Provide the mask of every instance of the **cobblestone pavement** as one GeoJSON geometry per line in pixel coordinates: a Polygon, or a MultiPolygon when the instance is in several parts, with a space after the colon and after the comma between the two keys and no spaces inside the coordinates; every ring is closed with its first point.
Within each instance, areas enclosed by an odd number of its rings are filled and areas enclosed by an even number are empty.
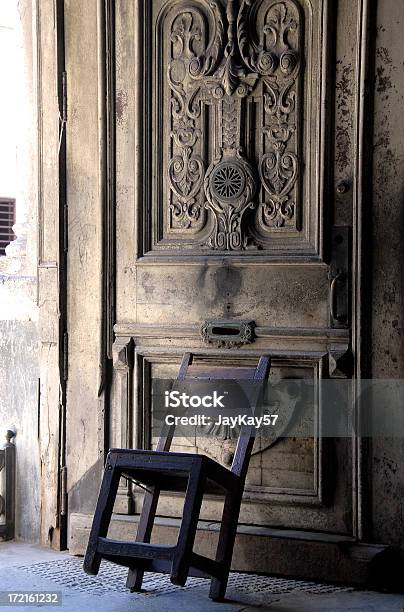
{"type": "MultiPolygon", "coordinates": [[[[208,597],[209,583],[202,579],[189,578],[185,588],[174,587],[167,577],[154,574],[146,574],[144,583],[145,593],[129,593],[125,587],[126,569],[104,561],[99,574],[95,577],[86,575],[82,569],[82,559],[25,544],[0,542],[0,591],[10,591],[14,593],[21,591],[50,591],[59,593],[62,601],[55,609],[76,612],[91,610],[111,612],[125,611],[142,612],[224,612],[261,611],[346,610],[382,612],[404,610],[404,596],[357,590],[350,587],[272,577],[233,573],[230,577],[226,603],[212,603],[208,597]]],[[[19,610],[34,610],[44,607],[35,605],[18,605],[19,610]]]]}

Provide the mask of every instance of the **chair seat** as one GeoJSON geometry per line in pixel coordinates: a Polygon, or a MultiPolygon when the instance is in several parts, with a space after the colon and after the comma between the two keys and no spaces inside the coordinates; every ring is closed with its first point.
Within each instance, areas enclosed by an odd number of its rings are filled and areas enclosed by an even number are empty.
{"type": "Polygon", "coordinates": [[[241,484],[238,476],[212,459],[204,455],[187,453],[142,450],[120,449],[111,449],[109,453],[110,460],[114,458],[116,467],[120,470],[122,475],[135,480],[147,486],[155,486],[164,491],[185,491],[187,486],[189,474],[193,466],[200,465],[207,479],[206,492],[220,493],[220,491],[233,491],[241,484]]]}

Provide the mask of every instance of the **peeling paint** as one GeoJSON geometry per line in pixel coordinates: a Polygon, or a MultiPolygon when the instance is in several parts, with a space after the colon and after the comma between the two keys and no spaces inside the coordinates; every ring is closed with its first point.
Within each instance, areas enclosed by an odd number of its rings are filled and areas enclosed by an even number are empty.
{"type": "Polygon", "coordinates": [[[352,121],[352,115],[353,81],[354,71],[350,64],[343,65],[342,61],[337,61],[337,70],[338,76],[336,86],[336,111],[337,115],[336,126],[336,162],[339,172],[343,173],[351,164],[351,137],[353,124],[352,121]]]}
{"type": "Polygon", "coordinates": [[[115,107],[117,124],[122,125],[123,123],[124,114],[126,110],[128,102],[127,101],[127,91],[118,90],[116,94],[115,107]]]}
{"type": "MultiPolygon", "coordinates": [[[[403,378],[404,366],[404,344],[402,331],[404,324],[403,309],[404,277],[401,263],[404,257],[404,147],[403,104],[404,80],[403,61],[404,41],[401,35],[403,14],[402,3],[391,0],[384,0],[378,4],[378,20],[375,60],[374,136],[373,143],[373,198],[372,209],[372,247],[373,259],[372,282],[373,286],[372,305],[372,375],[376,378],[403,378]]],[[[403,486],[404,480],[404,465],[402,461],[404,450],[403,439],[374,439],[372,443],[373,451],[373,465],[372,478],[373,498],[372,535],[376,542],[399,544],[404,530],[403,486]]]]}

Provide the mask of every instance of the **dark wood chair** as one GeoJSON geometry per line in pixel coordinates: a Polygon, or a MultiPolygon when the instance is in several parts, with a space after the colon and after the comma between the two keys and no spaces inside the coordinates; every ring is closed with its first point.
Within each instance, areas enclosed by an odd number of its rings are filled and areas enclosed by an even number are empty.
{"type": "MultiPolygon", "coordinates": [[[[210,598],[214,600],[223,599],[226,591],[244,486],[254,440],[254,428],[247,426],[241,429],[230,471],[205,455],[169,452],[174,432],[174,426],[164,428],[156,450],[111,449],[108,454],[103,478],[84,562],[84,568],[87,573],[97,575],[102,558],[129,567],[127,586],[131,591],[140,591],[145,571],[169,573],[172,584],[184,586],[188,576],[211,578],[210,598]],[[145,495],[137,532],[136,541],[118,541],[106,538],[121,475],[143,483],[149,488],[145,495]],[[203,495],[212,487],[225,496],[223,513],[216,555],[214,560],[193,552],[194,543],[203,495]],[[160,490],[185,491],[185,500],[182,520],[176,546],[152,545],[150,541],[160,490]]],[[[209,379],[241,379],[263,381],[267,378],[270,366],[270,358],[262,355],[256,368],[235,367],[231,368],[192,365],[192,355],[188,353],[183,356],[177,380],[182,381],[186,378],[209,379]]]]}

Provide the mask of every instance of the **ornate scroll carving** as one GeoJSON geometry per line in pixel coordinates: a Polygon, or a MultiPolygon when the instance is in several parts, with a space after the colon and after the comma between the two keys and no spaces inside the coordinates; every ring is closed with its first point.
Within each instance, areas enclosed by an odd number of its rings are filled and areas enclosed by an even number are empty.
{"type": "Polygon", "coordinates": [[[272,6],[265,18],[264,33],[269,39],[268,43],[274,51],[273,77],[265,77],[264,109],[268,122],[264,126],[263,131],[268,140],[270,151],[262,155],[259,167],[261,181],[268,196],[261,206],[262,212],[261,221],[265,227],[281,227],[294,219],[296,203],[294,189],[298,175],[299,163],[296,152],[298,140],[296,106],[299,66],[299,46],[298,31],[299,15],[297,9],[292,3],[281,2],[272,6]]]}
{"type": "Polygon", "coordinates": [[[244,62],[250,69],[254,69],[263,76],[264,122],[263,130],[266,140],[259,164],[260,178],[265,191],[265,198],[259,208],[258,222],[264,231],[269,228],[295,224],[296,200],[295,187],[299,171],[299,162],[297,152],[299,135],[297,131],[298,127],[299,81],[301,46],[300,18],[297,6],[291,0],[273,3],[260,17],[258,4],[248,0],[243,0],[239,15],[238,26],[238,38],[240,50],[244,62]],[[260,23],[259,41],[249,38],[248,32],[252,22],[260,23]]]}
{"type": "Polygon", "coordinates": [[[181,151],[181,155],[174,156],[169,165],[170,186],[176,197],[171,204],[171,208],[173,216],[182,227],[190,227],[193,221],[198,221],[201,213],[201,207],[197,203],[195,197],[199,190],[203,179],[203,163],[199,156],[193,156],[191,146],[184,146],[181,151]]]}
{"type": "Polygon", "coordinates": [[[190,73],[193,60],[196,56],[195,51],[200,45],[203,34],[203,19],[201,14],[193,9],[179,15],[172,24],[171,34],[172,50],[172,57],[168,67],[168,81],[172,91],[170,100],[172,121],[172,130],[170,134],[172,140],[171,147],[172,156],[168,166],[169,183],[171,191],[169,207],[171,213],[170,228],[188,228],[200,219],[202,206],[196,198],[203,180],[203,160],[193,152],[200,133],[195,124],[200,114],[200,106],[196,99],[199,89],[199,85],[193,81],[190,73]]]}
{"type": "Polygon", "coordinates": [[[164,33],[169,23],[169,42],[165,47],[170,56],[161,58],[167,67],[168,96],[163,96],[169,120],[167,170],[167,183],[169,188],[167,214],[167,233],[209,249],[232,251],[263,246],[274,229],[296,227],[296,209],[298,205],[300,82],[302,46],[301,17],[295,0],[227,0],[225,16],[218,0],[200,0],[178,3],[165,14],[164,33]],[[262,117],[261,135],[256,127],[258,117],[262,117]],[[252,106],[256,109],[254,117],[249,116],[252,106]],[[250,158],[245,154],[247,145],[250,158]],[[250,121],[250,131],[245,127],[250,121]]]}
{"type": "Polygon", "coordinates": [[[218,101],[215,108],[220,128],[220,138],[215,157],[208,169],[205,177],[204,186],[207,200],[206,207],[213,212],[213,231],[205,244],[214,249],[230,251],[245,249],[248,245],[248,239],[243,227],[243,218],[247,209],[254,208],[254,198],[257,188],[256,170],[246,157],[241,143],[242,135],[242,125],[245,113],[243,101],[254,89],[258,76],[254,74],[246,74],[242,67],[236,41],[235,25],[236,21],[235,0],[229,0],[227,4],[227,43],[223,59],[217,71],[207,82],[207,91],[214,91],[214,96],[218,101]]]}

